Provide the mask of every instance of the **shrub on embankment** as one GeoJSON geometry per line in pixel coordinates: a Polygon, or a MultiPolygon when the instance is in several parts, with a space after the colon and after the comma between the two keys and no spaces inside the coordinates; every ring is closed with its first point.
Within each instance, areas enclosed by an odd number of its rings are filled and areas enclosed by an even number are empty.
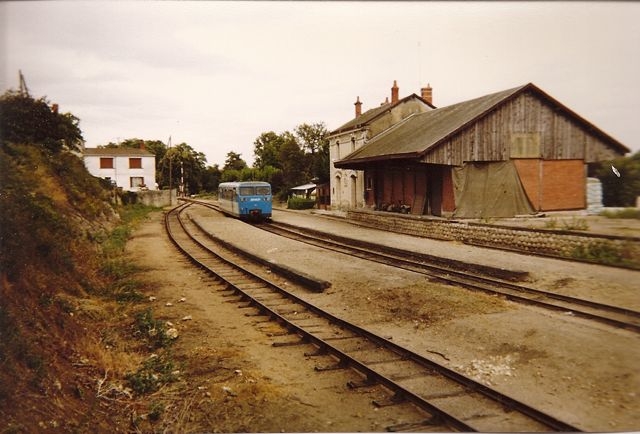
{"type": "Polygon", "coordinates": [[[87,172],[80,158],[64,150],[54,151],[41,146],[3,143],[0,149],[0,311],[0,431],[31,432],[57,427],[65,431],[106,430],[114,428],[103,405],[97,405],[96,378],[106,377],[110,367],[124,364],[114,359],[115,354],[105,350],[114,338],[106,329],[113,316],[106,314],[96,295],[104,296],[111,292],[133,292],[132,288],[116,284],[123,269],[104,267],[106,250],[112,250],[107,259],[117,260],[115,251],[122,251],[127,232],[117,231],[121,236],[111,236],[120,218],[109,202],[109,191],[87,172]]]}

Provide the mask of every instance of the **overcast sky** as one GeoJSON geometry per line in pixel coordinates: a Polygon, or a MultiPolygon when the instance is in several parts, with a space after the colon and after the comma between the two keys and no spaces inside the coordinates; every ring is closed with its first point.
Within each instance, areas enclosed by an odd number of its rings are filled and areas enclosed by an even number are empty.
{"type": "Polygon", "coordinates": [[[429,83],[433,87],[434,105],[441,107],[531,82],[636,152],[640,147],[640,2],[389,2],[114,2],[45,2],[0,2],[1,91],[18,88],[18,69],[23,72],[32,97],[43,97],[78,117],[88,148],[130,138],[186,143],[207,156],[208,164],[223,164],[228,151],[238,152],[252,165],[254,141],[262,132],[293,130],[298,124],[324,122],[330,131],[354,117],[354,102],[359,95],[364,111],[377,106],[389,96],[393,80],[397,80],[401,98],[416,92],[429,83]]]}

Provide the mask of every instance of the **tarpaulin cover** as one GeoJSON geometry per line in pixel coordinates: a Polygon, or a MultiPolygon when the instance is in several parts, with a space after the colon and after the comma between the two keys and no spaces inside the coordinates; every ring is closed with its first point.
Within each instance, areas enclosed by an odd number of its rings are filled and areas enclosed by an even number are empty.
{"type": "Polygon", "coordinates": [[[514,164],[510,161],[498,162],[468,163],[461,167],[453,168],[454,195],[456,208],[453,217],[464,218],[510,217],[526,214],[534,214],[534,210],[527,197],[514,164]]]}

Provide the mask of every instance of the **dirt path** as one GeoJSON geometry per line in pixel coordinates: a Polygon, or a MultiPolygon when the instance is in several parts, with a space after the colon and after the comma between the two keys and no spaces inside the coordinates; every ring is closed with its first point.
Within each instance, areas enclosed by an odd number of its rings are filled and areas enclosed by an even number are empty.
{"type": "MultiPolygon", "coordinates": [[[[638,430],[640,376],[636,367],[640,354],[639,335],[534,308],[525,308],[499,299],[427,282],[423,277],[358,260],[345,261],[343,256],[285,240],[206,211],[193,211],[192,216],[219,237],[238,229],[231,242],[250,246],[304,272],[332,281],[332,287],[322,295],[305,292],[298,294],[346,319],[353,321],[494,387],[587,431],[638,430]]],[[[137,231],[128,248],[140,264],[149,268],[142,278],[153,282],[155,301],[149,302],[158,317],[173,322],[181,333],[173,351],[184,366],[180,381],[153,398],[165,403],[165,417],[161,423],[175,431],[288,431],[383,431],[386,426],[416,420],[421,416],[409,408],[396,407],[377,409],[370,402],[383,392],[378,389],[350,391],[345,384],[355,376],[348,371],[316,372],[313,367],[329,362],[306,357],[301,346],[273,348],[270,343],[279,339],[273,325],[264,322],[225,300],[212,280],[185,261],[165,237],[159,212],[137,231]]],[[[611,278],[587,271],[594,267],[583,265],[591,291],[605,291],[611,278]]],[[[570,278],[579,288],[579,272],[568,277],[560,264],[542,280],[550,283],[570,278]]],[[[616,285],[620,300],[632,297],[629,282],[616,285]]],[[[501,253],[508,264],[512,255],[501,253]]]]}
{"type": "Polygon", "coordinates": [[[329,364],[331,360],[305,357],[304,352],[312,347],[272,347],[272,342],[287,339],[276,335],[283,329],[271,323],[262,323],[264,318],[246,316],[244,311],[223,297],[216,283],[203,272],[195,269],[176,250],[166,237],[159,213],[153,215],[148,223],[138,230],[128,245],[129,251],[146,270],[143,277],[157,289],[146,295],[157,298],[149,303],[159,319],[170,321],[180,332],[173,351],[184,366],[182,380],[154,397],[165,405],[164,426],[175,432],[211,431],[216,432],[314,432],[384,431],[386,426],[425,418],[409,406],[378,409],[371,405],[372,400],[387,396],[383,390],[375,388],[354,392],[346,387],[347,382],[357,378],[352,372],[342,370],[320,373],[313,370],[316,365],[329,364]]]}

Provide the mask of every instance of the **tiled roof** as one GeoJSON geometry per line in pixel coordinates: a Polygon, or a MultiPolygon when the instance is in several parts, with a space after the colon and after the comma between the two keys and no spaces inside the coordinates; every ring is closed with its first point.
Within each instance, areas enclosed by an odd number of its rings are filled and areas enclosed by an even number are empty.
{"type": "Polygon", "coordinates": [[[368,110],[357,117],[344,124],[329,134],[332,135],[336,134],[363,126],[368,124],[380,115],[396,106],[405,102],[410,99],[415,98],[420,100],[431,107],[435,108],[434,106],[415,94],[411,94],[395,103],[396,104],[386,103],[381,105],[381,106],[368,110]]]}
{"type": "Polygon", "coordinates": [[[89,156],[155,156],[147,150],[135,148],[85,148],[82,155],[89,156]]]}

